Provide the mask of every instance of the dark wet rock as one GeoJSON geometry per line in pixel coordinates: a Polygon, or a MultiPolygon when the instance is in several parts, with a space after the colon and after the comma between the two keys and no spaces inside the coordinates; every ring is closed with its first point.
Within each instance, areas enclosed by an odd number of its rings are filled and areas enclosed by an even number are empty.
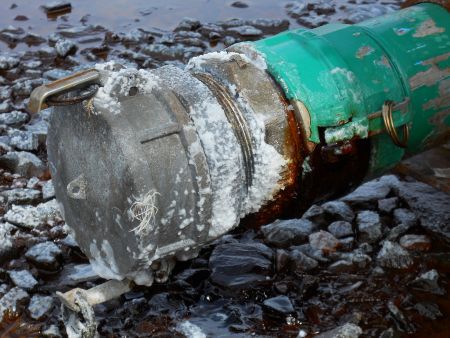
{"type": "Polygon", "coordinates": [[[20,40],[30,46],[37,46],[46,42],[47,40],[41,36],[35,33],[30,32],[28,33],[20,40]]]}
{"type": "Polygon", "coordinates": [[[272,245],[285,248],[294,245],[298,245],[304,243],[308,240],[308,236],[316,229],[315,225],[311,222],[305,219],[293,219],[289,220],[278,220],[268,225],[262,227],[261,232],[263,233],[265,242],[272,245]]]}
{"type": "Polygon", "coordinates": [[[346,221],[336,221],[332,223],[328,226],[328,231],[332,234],[337,238],[341,238],[353,235],[353,233],[352,224],[346,221]]]}
{"type": "Polygon", "coordinates": [[[387,306],[390,314],[396,326],[399,331],[404,332],[411,334],[415,331],[414,326],[408,320],[399,308],[391,301],[389,301],[387,306]]]}
{"type": "Polygon", "coordinates": [[[362,208],[366,207],[370,208],[377,203],[378,200],[386,198],[391,191],[392,185],[399,180],[394,176],[384,176],[382,178],[368,182],[364,184],[359,187],[354,191],[348,195],[342,198],[341,200],[348,203],[353,206],[362,208]]]}
{"type": "Polygon", "coordinates": [[[309,243],[301,245],[291,247],[291,250],[298,250],[303,253],[309,257],[322,263],[327,263],[331,260],[328,258],[324,256],[324,252],[320,249],[316,249],[312,247],[309,243]]]}
{"type": "Polygon", "coordinates": [[[340,242],[339,248],[340,246],[340,251],[351,251],[353,248],[355,244],[355,238],[351,236],[352,237],[347,237],[339,239],[339,244],[340,242]]]}
{"type": "Polygon", "coordinates": [[[213,251],[210,258],[209,266],[212,271],[210,278],[215,283],[224,287],[250,287],[253,283],[266,280],[271,272],[273,253],[271,249],[264,245],[259,243],[231,243],[218,245],[213,251]]]}
{"type": "Polygon", "coordinates": [[[403,208],[398,208],[400,209],[395,209],[393,214],[395,222],[398,224],[404,224],[410,227],[414,226],[417,222],[417,218],[415,214],[411,211],[407,209],[403,208]]]}
{"type": "Polygon", "coordinates": [[[47,202],[39,204],[38,206],[34,207],[28,205],[22,206],[13,205],[9,211],[5,214],[4,219],[8,222],[20,227],[31,229],[45,224],[53,224],[61,220],[59,208],[55,200],[51,200],[47,202]]]}
{"type": "Polygon", "coordinates": [[[0,124],[3,124],[8,126],[17,127],[21,126],[22,124],[26,122],[29,118],[28,114],[18,111],[12,111],[12,112],[0,114],[0,124]]]}
{"type": "Polygon", "coordinates": [[[411,286],[415,288],[423,291],[432,293],[438,295],[442,295],[446,294],[446,290],[439,286],[439,273],[434,269],[426,272],[422,274],[410,283],[411,286]]]}
{"type": "Polygon", "coordinates": [[[328,271],[329,271],[332,273],[336,273],[351,272],[355,270],[355,266],[353,263],[353,262],[345,260],[339,260],[333,263],[328,267],[328,271]]]}
{"type": "Polygon", "coordinates": [[[263,302],[263,309],[272,314],[283,315],[287,315],[292,313],[295,311],[291,301],[287,296],[281,295],[279,296],[267,299],[263,302]]]}
{"type": "Polygon", "coordinates": [[[74,42],[68,39],[61,39],[56,42],[55,47],[56,52],[59,57],[65,58],[66,56],[75,54],[78,48],[77,44],[74,42]]]}
{"type": "Polygon", "coordinates": [[[163,313],[167,313],[167,312],[175,310],[179,308],[181,304],[177,301],[174,298],[171,294],[167,292],[163,292],[155,295],[148,301],[148,305],[151,311],[153,311],[158,314],[163,313]]]}
{"type": "Polygon", "coordinates": [[[56,13],[61,12],[67,12],[71,10],[71,3],[67,1],[52,1],[42,6],[43,10],[48,14],[56,13]]]}
{"type": "Polygon", "coordinates": [[[35,288],[38,283],[38,282],[31,273],[27,270],[13,270],[8,272],[8,274],[11,280],[16,286],[26,290],[31,290],[35,288]]]}
{"type": "Polygon", "coordinates": [[[0,322],[4,316],[6,311],[10,310],[11,311],[18,311],[20,307],[24,305],[29,299],[28,293],[19,287],[15,287],[10,290],[2,297],[0,299],[0,322]]]}
{"type": "Polygon", "coordinates": [[[361,243],[358,248],[360,252],[367,254],[372,253],[373,251],[373,247],[369,243],[363,242],[365,243],[361,243]]]}
{"type": "Polygon", "coordinates": [[[233,27],[227,28],[226,33],[232,36],[238,36],[246,38],[252,37],[256,38],[261,36],[264,34],[261,30],[251,26],[246,25],[244,26],[233,27]]]}
{"type": "Polygon", "coordinates": [[[176,278],[179,280],[185,281],[195,287],[199,286],[202,282],[208,278],[211,272],[207,269],[186,269],[177,275],[176,278]]]}
{"type": "Polygon", "coordinates": [[[223,40],[224,45],[227,47],[232,45],[236,43],[237,42],[238,42],[235,37],[229,36],[225,36],[223,40]]]}
{"type": "Polygon", "coordinates": [[[314,204],[302,215],[302,218],[307,219],[320,226],[325,226],[328,222],[327,217],[326,219],[326,214],[322,206],[314,204]]]}
{"type": "Polygon", "coordinates": [[[26,150],[30,151],[33,150],[37,150],[39,145],[39,141],[38,136],[30,132],[14,129],[10,129],[8,132],[8,136],[10,139],[10,145],[19,150],[26,150]]]}
{"type": "Polygon", "coordinates": [[[401,269],[407,268],[413,264],[413,261],[409,253],[398,244],[390,241],[385,240],[382,247],[378,254],[377,259],[378,263],[383,267],[401,269]]]}
{"type": "Polygon", "coordinates": [[[27,152],[10,152],[0,157],[0,165],[9,170],[19,174],[23,176],[29,177],[36,176],[40,176],[46,171],[46,167],[42,161],[35,155],[31,153],[27,152]]]}
{"type": "Polygon", "coordinates": [[[375,212],[367,210],[358,213],[357,218],[357,224],[359,235],[360,240],[366,242],[370,243],[374,243],[381,239],[382,235],[382,226],[379,215],[375,212]]]}
{"type": "Polygon", "coordinates": [[[42,186],[42,198],[45,200],[51,199],[51,198],[55,197],[55,192],[52,180],[47,180],[42,186]]]}
{"type": "Polygon", "coordinates": [[[357,249],[350,253],[341,253],[337,256],[342,259],[352,263],[356,269],[363,269],[369,266],[369,265],[372,261],[371,257],[366,254],[359,249],[357,249]]]}
{"type": "Polygon", "coordinates": [[[311,258],[303,253],[303,252],[294,249],[290,252],[289,257],[289,264],[291,271],[299,272],[299,273],[312,270],[318,267],[318,263],[315,259],[311,258]]]}
{"type": "Polygon", "coordinates": [[[9,223],[0,223],[0,262],[14,256],[16,249],[14,246],[14,239],[13,234],[17,229],[16,227],[9,223]]]}
{"type": "Polygon", "coordinates": [[[49,241],[37,244],[30,248],[25,254],[25,256],[29,262],[39,268],[49,270],[55,270],[59,267],[60,259],[62,253],[61,249],[54,243],[49,241]]]}
{"type": "Polygon", "coordinates": [[[425,184],[417,182],[402,182],[398,184],[398,195],[403,199],[419,218],[421,225],[441,238],[450,243],[450,195],[439,191],[425,184]]]}
{"type": "Polygon", "coordinates": [[[246,3],[241,1],[236,1],[232,3],[231,2],[231,6],[237,8],[247,8],[250,6],[246,3]]]}
{"type": "Polygon", "coordinates": [[[15,55],[8,55],[2,54],[4,55],[0,55],[0,70],[7,70],[11,69],[15,67],[19,64],[20,60],[20,58],[15,55]]]}
{"type": "Polygon", "coordinates": [[[386,238],[387,240],[392,241],[396,241],[398,237],[399,237],[407,232],[410,228],[410,226],[403,224],[399,224],[390,230],[386,238]]]}
{"type": "Polygon", "coordinates": [[[401,237],[399,242],[402,247],[409,250],[420,251],[427,251],[431,249],[431,243],[430,239],[426,236],[424,235],[420,235],[408,234],[401,237]]]}
{"type": "Polygon", "coordinates": [[[355,215],[352,209],[345,203],[341,201],[332,201],[322,204],[322,207],[328,215],[330,215],[333,220],[340,220],[350,222],[352,222],[355,216],[355,215]]]}
{"type": "Polygon", "coordinates": [[[53,309],[54,302],[53,297],[49,296],[35,295],[31,298],[29,305],[28,306],[28,311],[30,315],[30,317],[36,320],[41,320],[49,315],[51,310],[53,309]]]}
{"type": "Polygon", "coordinates": [[[317,338],[358,338],[362,333],[362,329],[358,326],[354,324],[350,323],[347,323],[343,325],[332,330],[321,333],[315,336],[317,338]]]}
{"type": "Polygon", "coordinates": [[[178,31],[194,31],[201,27],[201,24],[199,20],[191,18],[184,18],[177,26],[174,30],[175,32],[178,31]]]}
{"type": "Polygon", "coordinates": [[[324,253],[327,253],[336,251],[340,244],[339,241],[330,233],[325,231],[321,231],[313,233],[309,236],[309,243],[313,249],[320,250],[324,253]]]}
{"type": "Polygon", "coordinates": [[[441,317],[443,317],[443,315],[440,310],[438,305],[434,303],[428,302],[422,302],[414,305],[414,309],[422,316],[426,317],[430,319],[435,320],[441,317]]]}
{"type": "Polygon", "coordinates": [[[41,192],[37,190],[31,189],[26,189],[18,188],[20,189],[16,189],[6,190],[0,193],[0,195],[4,196],[7,200],[9,204],[33,204],[39,201],[41,197],[41,192]]]}
{"type": "Polygon", "coordinates": [[[398,205],[398,197],[392,197],[390,198],[389,198],[378,200],[378,210],[383,213],[388,214],[390,214],[398,205]]]}

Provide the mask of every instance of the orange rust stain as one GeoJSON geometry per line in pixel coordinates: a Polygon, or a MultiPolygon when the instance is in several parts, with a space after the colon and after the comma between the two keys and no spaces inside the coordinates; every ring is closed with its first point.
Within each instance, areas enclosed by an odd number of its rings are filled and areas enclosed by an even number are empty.
{"type": "Polygon", "coordinates": [[[445,68],[443,69],[439,68],[438,63],[447,60],[450,56],[450,52],[424,61],[420,64],[425,65],[430,65],[431,67],[425,71],[420,72],[413,76],[409,79],[409,83],[412,91],[416,89],[423,86],[430,86],[434,85],[438,82],[447,78],[450,74],[450,67],[445,68]]]}
{"type": "Polygon", "coordinates": [[[420,38],[425,37],[431,35],[442,33],[446,30],[445,29],[441,27],[437,27],[435,22],[431,19],[429,19],[425,21],[416,29],[416,31],[413,35],[413,37],[420,38]]]}
{"type": "Polygon", "coordinates": [[[373,53],[374,51],[374,49],[370,46],[363,46],[359,48],[356,54],[356,56],[358,59],[362,59],[367,56],[373,53]]]}

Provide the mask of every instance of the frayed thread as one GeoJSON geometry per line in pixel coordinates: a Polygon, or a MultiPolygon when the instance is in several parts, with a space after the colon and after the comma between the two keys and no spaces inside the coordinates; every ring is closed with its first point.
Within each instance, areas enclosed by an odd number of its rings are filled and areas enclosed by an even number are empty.
{"type": "Polygon", "coordinates": [[[146,235],[154,229],[155,217],[159,209],[156,206],[156,196],[160,195],[157,191],[151,190],[142,198],[138,199],[134,202],[130,208],[130,212],[132,219],[136,219],[140,221],[139,225],[132,229],[137,235],[146,235]]]}

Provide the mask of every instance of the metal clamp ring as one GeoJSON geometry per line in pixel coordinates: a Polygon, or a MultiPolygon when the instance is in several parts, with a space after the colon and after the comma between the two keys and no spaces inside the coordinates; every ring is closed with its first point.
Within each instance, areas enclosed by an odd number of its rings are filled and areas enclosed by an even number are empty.
{"type": "Polygon", "coordinates": [[[382,115],[386,130],[395,145],[402,148],[406,148],[409,137],[409,127],[406,122],[403,126],[403,138],[401,141],[397,133],[392,114],[393,112],[394,102],[390,101],[385,101],[382,108],[382,115]]]}
{"type": "Polygon", "coordinates": [[[83,89],[77,96],[65,97],[69,91],[58,95],[49,96],[46,101],[47,105],[52,106],[57,106],[70,105],[78,103],[90,98],[95,95],[99,87],[97,84],[93,84],[88,87],[83,89]]]}

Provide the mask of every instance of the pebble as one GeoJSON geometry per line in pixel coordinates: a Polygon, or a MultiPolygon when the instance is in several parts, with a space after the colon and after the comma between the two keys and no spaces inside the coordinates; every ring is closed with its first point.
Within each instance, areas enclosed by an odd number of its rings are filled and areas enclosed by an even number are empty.
{"type": "Polygon", "coordinates": [[[398,224],[403,224],[409,227],[410,227],[414,226],[417,222],[417,218],[415,214],[411,211],[407,209],[403,208],[398,208],[400,209],[395,209],[393,214],[395,222],[398,224]]]}
{"type": "Polygon", "coordinates": [[[378,200],[378,210],[383,213],[388,214],[390,214],[396,207],[397,209],[399,199],[397,198],[399,197],[393,197],[389,198],[378,200]]]}
{"type": "Polygon", "coordinates": [[[228,244],[221,244],[215,247],[211,255],[209,262],[209,267],[212,271],[210,278],[215,283],[224,287],[243,287],[254,286],[253,283],[266,280],[271,273],[273,256],[272,250],[263,244],[259,243],[230,243],[228,244]]]}
{"type": "Polygon", "coordinates": [[[422,316],[426,317],[432,320],[435,320],[441,317],[443,317],[443,315],[439,309],[439,307],[437,304],[429,302],[420,302],[422,303],[417,303],[414,305],[414,309],[422,316]]]}
{"type": "Polygon", "coordinates": [[[1,322],[6,311],[10,310],[15,311],[19,310],[20,306],[25,304],[29,299],[29,294],[22,289],[18,287],[14,287],[5,294],[4,296],[0,298],[0,320],[1,322]]]}
{"type": "Polygon", "coordinates": [[[378,200],[383,199],[387,197],[391,190],[391,186],[393,179],[388,176],[384,176],[383,179],[379,179],[372,181],[366,183],[360,186],[354,191],[348,195],[342,198],[341,200],[348,203],[352,206],[361,207],[367,207],[369,208],[376,204],[378,200]]]}
{"type": "Polygon", "coordinates": [[[42,186],[42,196],[44,200],[48,200],[54,197],[55,197],[55,192],[52,180],[47,180],[42,186]]]}
{"type": "Polygon", "coordinates": [[[409,267],[414,263],[409,253],[398,244],[394,242],[389,241],[385,240],[382,247],[378,254],[377,259],[378,263],[383,267],[399,269],[405,269],[409,267]]]}
{"type": "Polygon", "coordinates": [[[294,308],[291,301],[287,296],[281,295],[275,297],[264,300],[263,305],[263,309],[270,313],[278,315],[287,315],[295,312],[294,308]]]}
{"type": "Polygon", "coordinates": [[[33,204],[39,201],[41,197],[41,192],[38,190],[25,188],[18,188],[16,189],[6,190],[0,193],[0,195],[4,196],[7,200],[9,204],[33,204]]]}
{"type": "Polygon", "coordinates": [[[247,8],[250,6],[246,3],[241,1],[236,1],[232,3],[231,2],[231,6],[237,8],[247,8]]]}
{"type": "Polygon", "coordinates": [[[357,338],[363,333],[362,329],[358,326],[354,324],[350,323],[347,323],[343,325],[332,330],[321,333],[320,333],[314,337],[316,338],[357,338]]]}
{"type": "Polygon", "coordinates": [[[408,234],[401,237],[399,242],[402,247],[409,250],[420,251],[429,251],[431,248],[431,243],[430,239],[426,236],[424,235],[420,235],[408,234]]]}
{"type": "Polygon", "coordinates": [[[12,282],[18,287],[19,287],[28,291],[34,289],[38,283],[38,282],[31,273],[27,270],[13,270],[8,272],[8,274],[12,282]]]}
{"type": "Polygon", "coordinates": [[[336,221],[332,223],[328,226],[328,231],[332,234],[337,238],[341,238],[353,235],[353,233],[352,224],[346,221],[336,221]]]}
{"type": "Polygon", "coordinates": [[[318,262],[314,259],[306,255],[302,252],[298,250],[295,249],[290,252],[289,257],[288,255],[290,264],[289,265],[292,270],[290,271],[300,272],[309,271],[314,269],[318,267],[318,262]]]}
{"type": "Polygon", "coordinates": [[[309,243],[313,249],[320,250],[324,253],[328,253],[336,251],[340,244],[339,242],[331,233],[321,230],[321,231],[313,233],[314,234],[309,235],[309,243]]]}
{"type": "Polygon", "coordinates": [[[11,69],[15,67],[19,64],[20,60],[20,59],[17,55],[13,55],[3,54],[4,55],[0,55],[0,70],[7,70],[11,69]]]}
{"type": "Polygon", "coordinates": [[[63,58],[67,57],[66,56],[75,54],[78,48],[76,44],[76,43],[71,40],[67,39],[59,39],[55,44],[55,48],[57,55],[63,58]]]}
{"type": "Polygon", "coordinates": [[[0,124],[3,124],[8,126],[17,127],[21,126],[22,124],[26,122],[29,118],[28,114],[23,112],[17,111],[13,111],[11,112],[5,113],[1,113],[0,116],[0,124]]]}
{"type": "Polygon", "coordinates": [[[357,216],[357,225],[359,233],[359,239],[364,242],[375,243],[382,238],[382,226],[379,215],[375,212],[367,210],[364,211],[359,212],[357,216]]]}
{"type": "Polygon", "coordinates": [[[317,228],[311,221],[304,219],[292,219],[290,220],[278,220],[268,225],[261,227],[261,232],[263,233],[264,239],[266,243],[274,245],[278,247],[282,247],[286,248],[295,245],[303,244],[308,240],[308,236],[317,228]]]}
{"type": "Polygon", "coordinates": [[[0,156],[0,166],[8,170],[21,175],[27,177],[37,176],[38,177],[44,174],[46,170],[46,166],[44,164],[37,156],[28,152],[23,151],[19,152],[10,152],[4,155],[0,156]]]}
{"type": "Polygon", "coordinates": [[[30,229],[47,224],[51,225],[61,220],[60,212],[56,200],[53,199],[45,203],[42,203],[35,207],[27,205],[23,206],[13,205],[9,211],[4,215],[4,219],[8,222],[20,227],[22,227],[30,229]]]}
{"type": "Polygon", "coordinates": [[[432,269],[422,274],[410,283],[411,286],[417,289],[434,294],[439,295],[445,295],[447,291],[439,286],[439,274],[436,269],[432,269]]]}
{"type": "Polygon", "coordinates": [[[35,295],[32,297],[28,306],[28,311],[30,315],[30,317],[36,320],[41,320],[48,316],[51,310],[53,309],[54,303],[53,297],[49,296],[35,295]]]}
{"type": "Polygon", "coordinates": [[[19,150],[37,150],[39,145],[39,140],[38,136],[28,131],[19,130],[15,129],[8,130],[8,135],[10,139],[10,145],[19,150]]]}
{"type": "Polygon", "coordinates": [[[56,270],[59,266],[60,257],[62,253],[61,249],[53,242],[48,241],[37,244],[33,246],[25,253],[25,257],[34,265],[39,268],[49,270],[56,270]]]}
{"type": "Polygon", "coordinates": [[[352,209],[345,203],[341,201],[331,201],[323,204],[322,203],[322,207],[325,211],[327,213],[331,216],[333,220],[340,220],[350,222],[352,222],[355,216],[355,215],[352,209]]]}

